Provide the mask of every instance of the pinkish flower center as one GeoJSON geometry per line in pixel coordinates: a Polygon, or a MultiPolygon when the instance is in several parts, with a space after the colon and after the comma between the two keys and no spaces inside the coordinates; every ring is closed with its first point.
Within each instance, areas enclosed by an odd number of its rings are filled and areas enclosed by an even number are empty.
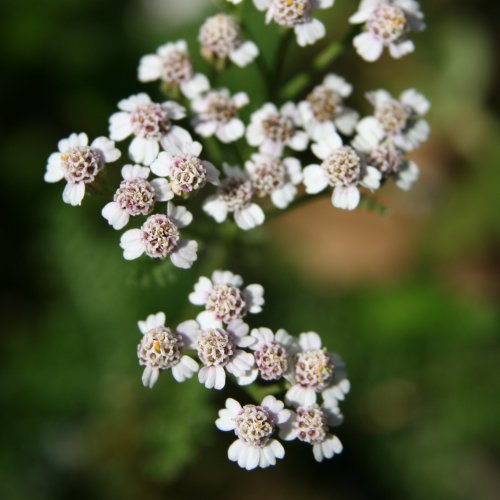
{"type": "Polygon", "coordinates": [[[168,114],[161,104],[155,103],[149,103],[134,110],[131,114],[131,121],[134,134],[138,137],[141,137],[147,139],[159,140],[164,134],[170,130],[171,126],[168,114]]]}
{"type": "Polygon", "coordinates": [[[225,284],[219,284],[214,286],[207,299],[206,305],[206,309],[214,313],[218,318],[226,323],[228,323],[235,319],[243,317],[246,313],[246,303],[242,293],[238,287],[225,284]]]}
{"type": "Polygon", "coordinates": [[[175,250],[180,240],[180,233],[178,228],[171,218],[162,214],[158,214],[149,217],[143,225],[141,229],[143,233],[143,238],[146,254],[153,258],[165,258],[175,250]]]}
{"type": "Polygon", "coordinates": [[[251,180],[256,196],[260,197],[264,197],[271,194],[276,190],[284,186],[286,182],[286,168],[280,160],[270,158],[256,164],[252,173],[250,174],[251,180]]]}
{"type": "Polygon", "coordinates": [[[284,143],[294,135],[294,125],[291,119],[278,113],[273,113],[265,118],[262,123],[262,128],[267,139],[279,143],[284,143]]]}
{"type": "Polygon", "coordinates": [[[233,211],[240,210],[247,207],[250,203],[253,195],[253,188],[250,180],[235,178],[229,178],[224,181],[220,188],[220,195],[222,199],[226,204],[229,211],[233,211]]]}
{"type": "Polygon", "coordinates": [[[373,12],[370,18],[367,22],[368,29],[375,37],[386,45],[389,45],[402,37],[408,28],[408,21],[402,8],[398,6],[387,3],[384,3],[377,7],[373,12]]]}
{"type": "Polygon", "coordinates": [[[123,180],[120,185],[114,196],[114,201],[118,203],[121,209],[126,211],[130,216],[147,215],[153,210],[155,202],[156,195],[154,190],[150,183],[145,179],[141,178],[131,179],[123,180]]]}
{"type": "Polygon", "coordinates": [[[326,122],[334,120],[342,110],[342,98],[335,92],[323,86],[318,86],[307,96],[307,100],[310,106],[312,112],[316,120],[320,122],[326,122]]]}
{"type": "Polygon", "coordinates": [[[273,10],[273,17],[276,23],[282,26],[291,27],[308,22],[311,18],[312,5],[310,0],[273,0],[271,7],[273,10]]]}
{"type": "Polygon", "coordinates": [[[237,109],[230,97],[222,93],[213,93],[208,96],[207,108],[203,113],[204,120],[209,121],[215,121],[219,123],[226,123],[237,116],[237,109]]]}
{"type": "Polygon", "coordinates": [[[193,66],[190,57],[186,52],[179,50],[173,50],[163,57],[163,61],[161,79],[166,83],[170,85],[177,85],[188,81],[192,79],[194,74],[193,66]]]}
{"type": "Polygon", "coordinates": [[[267,410],[261,406],[249,404],[243,406],[235,420],[235,433],[239,439],[253,446],[262,447],[266,445],[274,431],[274,420],[267,410]]]}
{"type": "Polygon", "coordinates": [[[206,169],[202,162],[198,157],[188,154],[175,157],[173,161],[170,173],[170,177],[174,193],[178,195],[191,192],[200,189],[204,187],[206,183],[206,169]]]}
{"type": "Polygon", "coordinates": [[[225,366],[230,360],[235,353],[236,347],[233,337],[229,332],[219,328],[203,330],[198,337],[197,344],[198,355],[200,359],[205,366],[225,366]]]}
{"type": "Polygon", "coordinates": [[[295,379],[300,386],[314,389],[316,392],[320,392],[327,387],[333,375],[334,367],[330,356],[324,347],[323,349],[311,350],[298,353],[295,357],[295,379]]]}
{"type": "Polygon", "coordinates": [[[65,175],[65,179],[70,183],[83,183],[88,184],[93,182],[100,171],[104,167],[104,162],[101,153],[97,150],[87,146],[82,147],[74,147],[70,148],[64,153],[60,157],[63,164],[65,175]]]}
{"type": "Polygon", "coordinates": [[[270,342],[262,345],[259,349],[254,352],[254,356],[257,367],[263,380],[278,380],[285,374],[288,368],[288,355],[286,349],[280,344],[276,342],[270,342]]]}
{"type": "Polygon", "coordinates": [[[382,174],[387,175],[395,173],[400,166],[403,160],[403,154],[401,150],[396,147],[390,142],[385,142],[379,146],[370,154],[368,162],[371,165],[377,168],[382,174]]]}
{"type": "Polygon", "coordinates": [[[144,334],[139,344],[137,349],[140,365],[151,366],[155,368],[166,369],[170,368],[178,363],[182,355],[183,343],[180,336],[167,327],[162,326],[153,329],[144,334]]]}
{"type": "Polygon", "coordinates": [[[380,123],[386,133],[393,135],[400,133],[406,128],[408,121],[411,116],[411,109],[404,105],[400,101],[393,99],[389,99],[377,106],[375,112],[375,117],[380,123]]]}
{"type": "Polygon", "coordinates": [[[322,166],[326,171],[328,175],[330,185],[335,186],[349,186],[357,184],[361,174],[361,160],[357,153],[349,146],[342,146],[335,150],[323,161],[322,166]]]}
{"type": "Polygon", "coordinates": [[[201,27],[198,39],[202,47],[202,53],[206,58],[210,59],[214,57],[219,58],[227,58],[231,52],[241,45],[241,30],[237,20],[230,16],[222,14],[219,14],[207,19],[201,27]]]}
{"type": "Polygon", "coordinates": [[[311,444],[319,444],[325,441],[329,435],[329,430],[327,417],[324,411],[316,405],[309,407],[299,407],[296,412],[296,419],[294,423],[294,426],[298,433],[297,437],[301,441],[311,444]]]}

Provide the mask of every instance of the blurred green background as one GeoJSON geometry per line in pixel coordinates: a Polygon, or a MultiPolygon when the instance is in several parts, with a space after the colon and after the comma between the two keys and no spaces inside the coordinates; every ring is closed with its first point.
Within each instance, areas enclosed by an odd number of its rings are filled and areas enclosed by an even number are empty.
{"type": "MultiPolygon", "coordinates": [[[[500,5],[492,1],[442,0],[422,1],[429,30],[414,37],[418,52],[398,62],[386,57],[372,66],[358,58],[351,47],[329,68],[353,81],[356,90],[351,102],[369,114],[363,92],[384,86],[395,93],[414,86],[429,97],[433,105],[429,118],[433,129],[431,140],[413,156],[422,168],[421,179],[409,195],[387,186],[380,198],[391,211],[388,217],[360,211],[353,214],[334,210],[327,200],[315,202],[279,217],[222,257],[223,246],[210,240],[193,270],[174,274],[147,261],[125,262],[118,246],[119,234],[109,228],[98,212],[108,198],[88,197],[80,210],[61,203],[62,186],[42,183],[46,160],[60,138],[84,130],[92,137],[107,133],[107,120],[118,100],[143,89],[158,96],[155,85],[143,87],[135,80],[138,59],[166,41],[185,35],[201,69],[208,68],[197,56],[196,31],[204,17],[221,7],[208,1],[136,0],[3,0],[0,6],[1,83],[3,96],[0,147],[4,191],[1,364],[0,493],[1,500],[120,499],[248,498],[373,499],[500,499],[500,321],[497,303],[500,292],[500,160],[498,20],[500,5]],[[285,327],[293,334],[314,329],[346,359],[353,388],[343,407],[347,422],[336,430],[346,449],[342,455],[318,466],[306,444],[289,444],[286,459],[270,470],[247,473],[225,459],[231,436],[216,431],[213,421],[226,396],[245,397],[234,385],[222,394],[204,390],[195,379],[179,385],[166,373],[152,391],[142,388],[135,350],[139,335],[135,321],[163,309],[172,325],[196,313],[185,302],[197,277],[223,265],[264,286],[267,300],[264,313],[250,320],[251,326],[285,327]]],[[[266,99],[256,67],[243,70],[229,69],[218,83],[249,92],[255,107],[266,99]]],[[[339,0],[334,8],[319,15],[327,24],[330,40],[341,40],[357,1],[339,0]]],[[[279,34],[275,27],[263,29],[263,15],[244,2],[253,35],[271,62],[279,34]]],[[[283,69],[283,81],[307,66],[308,59],[329,40],[311,49],[291,48],[283,69]]]]}

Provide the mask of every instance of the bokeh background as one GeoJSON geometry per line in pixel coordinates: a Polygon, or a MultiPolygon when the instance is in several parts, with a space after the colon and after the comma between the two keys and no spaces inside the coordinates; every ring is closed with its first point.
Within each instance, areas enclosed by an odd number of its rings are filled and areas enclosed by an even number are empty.
{"type": "MultiPolygon", "coordinates": [[[[85,131],[92,137],[107,133],[107,119],[120,99],[143,89],[158,96],[155,85],[143,87],[135,80],[138,59],[164,42],[186,36],[200,68],[208,69],[197,55],[196,32],[205,15],[219,11],[221,5],[201,0],[2,0],[0,7],[0,36],[2,107],[0,146],[2,181],[2,326],[0,372],[0,499],[5,500],[120,499],[251,498],[489,500],[500,499],[500,323],[497,305],[500,292],[500,162],[498,1],[423,0],[429,30],[415,36],[418,52],[398,62],[386,57],[374,65],[362,62],[350,46],[331,68],[355,83],[353,103],[369,114],[363,92],[383,86],[396,93],[413,86],[431,98],[432,139],[413,156],[422,168],[421,179],[409,195],[387,185],[379,199],[390,210],[387,217],[362,210],[350,214],[332,208],[327,199],[314,202],[283,215],[230,250],[216,238],[206,244],[203,257],[192,270],[179,274],[149,262],[123,262],[116,234],[98,214],[107,199],[94,195],[79,209],[61,203],[62,185],[45,185],[42,179],[48,155],[56,148],[57,140],[74,131],[85,131]],[[291,443],[285,460],[272,470],[245,472],[226,460],[226,450],[232,438],[217,431],[212,423],[226,396],[246,397],[233,385],[223,394],[205,391],[195,379],[180,385],[164,374],[153,391],[142,388],[135,351],[139,336],[135,321],[163,309],[173,324],[195,314],[185,300],[197,276],[223,265],[266,287],[265,313],[251,319],[252,326],[284,327],[294,334],[310,329],[320,332],[329,348],[341,352],[347,362],[353,389],[343,408],[347,422],[336,430],[346,449],[342,455],[318,466],[306,445],[291,443]]],[[[309,56],[331,40],[342,39],[357,1],[339,0],[334,8],[320,16],[328,25],[329,40],[310,50],[291,48],[283,68],[283,82],[308,65],[309,56]]],[[[227,70],[218,83],[249,92],[256,106],[266,99],[257,68],[227,70]]],[[[263,16],[246,3],[249,27],[271,62],[279,35],[277,28],[263,28],[263,16]]]]}

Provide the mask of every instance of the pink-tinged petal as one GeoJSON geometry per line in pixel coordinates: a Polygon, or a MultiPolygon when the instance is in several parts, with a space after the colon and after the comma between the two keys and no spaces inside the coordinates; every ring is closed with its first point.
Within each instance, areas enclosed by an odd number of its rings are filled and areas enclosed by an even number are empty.
{"type": "Polygon", "coordinates": [[[85,185],[83,182],[74,184],[72,183],[67,183],[63,192],[63,201],[73,206],[80,206],[85,194],[85,185]]]}
{"type": "Polygon", "coordinates": [[[354,210],[359,205],[360,197],[360,193],[357,187],[353,186],[343,187],[338,186],[333,190],[332,197],[332,203],[335,207],[347,210],[354,210]]]}

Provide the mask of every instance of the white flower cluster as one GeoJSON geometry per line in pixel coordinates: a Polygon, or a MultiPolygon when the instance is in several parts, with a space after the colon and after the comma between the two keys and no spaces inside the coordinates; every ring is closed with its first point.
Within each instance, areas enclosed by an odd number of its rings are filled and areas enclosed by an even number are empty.
{"type": "Polygon", "coordinates": [[[241,405],[233,399],[227,399],[225,408],[219,412],[217,427],[224,431],[234,431],[238,439],[229,447],[228,458],[247,470],[273,465],[284,456],[284,447],[273,435],[278,434],[284,440],[297,439],[312,445],[315,459],[320,461],[341,452],[342,446],[338,438],[330,433],[330,428],[343,422],[338,403],[344,399],[350,388],[343,361],[338,354],[328,352],[317,333],[312,332],[302,333],[296,339],[281,328],[275,332],[265,327],[251,329],[244,320],[247,315],[261,312],[264,302],[264,291],[261,285],[255,284],[244,286],[241,276],[225,271],[215,271],[210,278],[200,277],[189,297],[190,303],[204,307],[195,320],[184,321],[174,329],[165,325],[166,317],[162,312],[149,316],[138,324],[142,337],[137,349],[139,362],[144,368],[142,380],[146,387],[153,387],[162,371],[170,369],[175,380],[181,383],[198,372],[198,380],[208,389],[222,390],[225,386],[227,374],[232,375],[236,383],[243,386],[258,381],[280,383],[286,392],[283,403],[271,395],[265,397],[261,403],[241,405]],[[285,403],[291,408],[285,410],[285,403]]]}
{"type": "MultiPolygon", "coordinates": [[[[63,201],[78,206],[86,194],[105,191],[105,166],[125,156],[115,145],[123,141],[129,158],[121,167],[121,174],[102,209],[102,217],[118,232],[134,220],[138,226],[124,231],[120,239],[124,259],[133,260],[144,254],[152,259],[169,259],[174,267],[189,269],[198,258],[198,242],[187,238],[184,228],[193,222],[205,224],[207,214],[219,224],[231,217],[240,229],[250,230],[265,223],[266,211],[285,210],[296,200],[327,191],[335,208],[354,210],[360,203],[362,190],[376,191],[391,177],[399,188],[408,190],[418,177],[419,167],[405,156],[425,142],[431,129],[424,117],[431,106],[425,97],[412,88],[395,98],[383,89],[366,94],[374,109],[372,116],[361,118],[346,102],[353,92],[353,86],[336,73],[327,74],[321,82],[311,82],[316,70],[309,75],[309,92],[300,102],[256,103],[244,92],[226,88],[212,88],[208,77],[196,71],[185,40],[163,44],[155,53],[141,57],[137,74],[141,83],[157,82],[168,100],[151,98],[147,93],[140,92],[118,102],[118,110],[109,118],[109,136],[90,141],[85,133],[71,134],[48,159],[44,180],[53,183],[64,179],[63,201]],[[231,144],[241,160],[239,166],[224,163],[226,145],[231,144]],[[212,157],[213,148],[201,146],[212,136],[220,143],[222,154],[212,157]],[[248,124],[241,119],[240,111],[248,106],[251,112],[248,124]],[[186,206],[197,194],[202,202],[186,206]]],[[[228,373],[242,386],[262,381],[283,388],[284,402],[269,394],[258,404],[241,404],[229,398],[215,425],[223,431],[234,431],[237,438],[228,450],[228,458],[247,470],[273,465],[285,455],[281,440],[297,439],[311,445],[316,461],[341,453],[342,445],[329,429],[343,421],[338,405],[350,389],[343,361],[338,355],[328,352],[316,332],[305,332],[294,338],[283,329],[249,328],[245,316],[261,312],[264,301],[263,287],[255,283],[244,287],[241,277],[227,271],[215,271],[210,278],[200,277],[188,299],[192,304],[205,307],[194,320],[185,321],[174,328],[167,326],[164,312],[152,315],[138,324],[143,335],[138,347],[139,362],[143,367],[143,385],[153,388],[161,371],[169,369],[179,383],[198,373],[198,379],[207,389],[223,389],[228,373]]],[[[365,26],[352,40],[361,57],[375,62],[386,47],[396,59],[415,50],[408,33],[424,29],[423,16],[417,0],[363,0],[350,22],[365,26]]],[[[229,64],[242,68],[261,56],[257,45],[246,37],[239,20],[224,13],[208,17],[199,29],[198,40],[202,56],[219,72],[229,64]]],[[[294,30],[299,46],[310,45],[326,35],[325,26],[313,16],[315,10],[330,8],[335,0],[252,0],[258,10],[266,10],[266,21],[294,30]]],[[[273,96],[271,72],[259,66],[273,96]]]]}

